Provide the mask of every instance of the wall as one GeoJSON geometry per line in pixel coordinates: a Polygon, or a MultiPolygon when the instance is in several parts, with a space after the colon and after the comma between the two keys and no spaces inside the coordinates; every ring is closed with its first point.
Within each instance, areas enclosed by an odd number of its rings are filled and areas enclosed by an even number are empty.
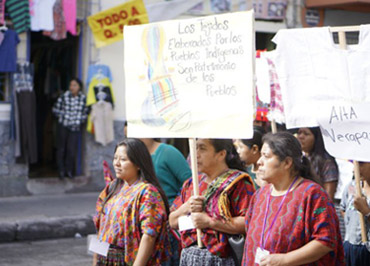
{"type": "Polygon", "coordinates": [[[369,24],[370,22],[370,13],[353,12],[347,11],[330,9],[326,9],[325,12],[324,25],[327,26],[348,26],[352,25],[369,24]]]}
{"type": "MultiPolygon", "coordinates": [[[[10,138],[10,110],[11,108],[9,103],[0,103],[0,197],[23,195],[29,194],[26,187],[26,183],[28,179],[28,165],[24,164],[17,164],[14,155],[15,153],[14,148],[15,150],[14,142],[10,138]]],[[[18,58],[26,59],[27,34],[25,33],[19,34],[20,42],[17,47],[18,58]]]]}
{"type": "Polygon", "coordinates": [[[23,164],[17,164],[15,160],[14,153],[14,142],[11,140],[9,135],[10,121],[0,121],[0,181],[0,197],[13,196],[21,195],[25,195],[29,194],[26,188],[26,183],[28,179],[28,169],[27,165],[23,164]]]}

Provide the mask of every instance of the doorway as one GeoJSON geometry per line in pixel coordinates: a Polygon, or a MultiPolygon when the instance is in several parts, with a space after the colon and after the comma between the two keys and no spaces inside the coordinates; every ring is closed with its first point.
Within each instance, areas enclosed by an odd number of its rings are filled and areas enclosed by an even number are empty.
{"type": "Polygon", "coordinates": [[[38,157],[38,162],[34,164],[29,164],[29,177],[33,178],[58,177],[56,157],[57,137],[57,120],[52,113],[52,108],[58,97],[68,89],[70,79],[77,76],[78,50],[79,38],[68,34],[65,40],[55,41],[39,32],[31,32],[31,62],[34,66],[34,89],[36,96],[36,118],[38,157]]]}

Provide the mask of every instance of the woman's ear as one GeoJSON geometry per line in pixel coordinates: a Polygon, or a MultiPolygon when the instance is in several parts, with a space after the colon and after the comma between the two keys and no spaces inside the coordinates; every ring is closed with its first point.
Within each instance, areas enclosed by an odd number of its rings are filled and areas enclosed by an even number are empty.
{"type": "Polygon", "coordinates": [[[226,158],[227,154],[226,150],[222,150],[218,152],[218,154],[220,161],[224,161],[225,160],[226,162],[226,158]]]}
{"type": "Polygon", "coordinates": [[[254,143],[251,149],[253,154],[258,154],[256,153],[260,152],[259,147],[255,144],[254,143]]]}
{"type": "Polygon", "coordinates": [[[291,157],[287,157],[286,159],[285,157],[284,164],[285,164],[284,166],[285,170],[286,168],[287,170],[292,168],[293,166],[293,159],[291,157]]]}

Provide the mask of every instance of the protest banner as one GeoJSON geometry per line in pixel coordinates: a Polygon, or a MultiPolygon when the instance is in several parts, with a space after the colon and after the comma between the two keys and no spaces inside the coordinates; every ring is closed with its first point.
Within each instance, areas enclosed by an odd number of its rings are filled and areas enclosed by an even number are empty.
{"type": "Polygon", "coordinates": [[[360,161],[370,161],[370,155],[368,151],[370,150],[370,120],[369,115],[370,111],[370,107],[369,103],[355,103],[353,104],[348,103],[334,104],[321,109],[321,115],[317,118],[320,125],[326,149],[332,156],[339,158],[343,158],[360,161]]]}
{"type": "MultiPolygon", "coordinates": [[[[321,128],[326,150],[333,156],[354,160],[354,169],[356,188],[356,195],[361,197],[363,196],[360,181],[360,171],[358,161],[364,161],[369,162],[370,156],[366,155],[369,145],[370,119],[366,118],[369,111],[369,104],[366,100],[366,91],[363,86],[358,86],[360,90],[359,93],[353,93],[351,86],[347,86],[347,90],[352,92],[352,97],[326,105],[328,108],[321,106],[317,120],[321,128]]],[[[338,32],[339,47],[342,51],[347,49],[346,32],[360,31],[362,27],[354,26],[338,27],[330,28],[330,32],[338,32]]],[[[363,213],[359,212],[360,223],[361,227],[361,236],[363,244],[367,242],[366,226],[363,213]]],[[[359,43],[364,40],[359,36],[359,43]]]]}
{"type": "Polygon", "coordinates": [[[240,12],[185,20],[169,21],[145,25],[124,27],[124,62],[126,85],[126,105],[128,125],[128,135],[136,137],[198,138],[251,138],[253,134],[254,90],[254,45],[253,12],[240,12]]]}
{"type": "Polygon", "coordinates": [[[145,6],[142,0],[132,0],[120,5],[103,11],[88,17],[88,23],[92,31],[94,38],[97,49],[98,48],[114,43],[123,39],[123,27],[126,25],[130,25],[145,24],[149,22],[148,17],[145,6]]]}
{"type": "MultiPolygon", "coordinates": [[[[199,195],[196,147],[195,138],[251,138],[253,134],[254,90],[254,41],[253,12],[242,12],[186,20],[170,21],[140,26],[130,26],[124,28],[124,63],[126,82],[126,105],[128,125],[128,136],[145,138],[162,137],[182,137],[189,138],[190,154],[194,187],[193,195],[199,195]]],[[[201,235],[201,230],[197,229],[198,246],[202,248],[201,235]]]]}

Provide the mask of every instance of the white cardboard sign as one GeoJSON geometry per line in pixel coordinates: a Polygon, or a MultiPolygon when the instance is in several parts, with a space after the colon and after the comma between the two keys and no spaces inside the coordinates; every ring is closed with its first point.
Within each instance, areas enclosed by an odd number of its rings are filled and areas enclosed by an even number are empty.
{"type": "Polygon", "coordinates": [[[182,20],[167,21],[143,25],[128,26],[124,28],[124,63],[126,86],[126,105],[129,137],[139,137],[230,138],[251,138],[253,134],[254,88],[254,19],[252,11],[248,11],[182,20]]]}
{"type": "Polygon", "coordinates": [[[326,150],[334,157],[362,161],[366,161],[370,162],[370,103],[362,103],[352,104],[344,103],[340,104],[328,105],[328,107],[322,110],[321,114],[318,119],[324,140],[326,150]]]}

